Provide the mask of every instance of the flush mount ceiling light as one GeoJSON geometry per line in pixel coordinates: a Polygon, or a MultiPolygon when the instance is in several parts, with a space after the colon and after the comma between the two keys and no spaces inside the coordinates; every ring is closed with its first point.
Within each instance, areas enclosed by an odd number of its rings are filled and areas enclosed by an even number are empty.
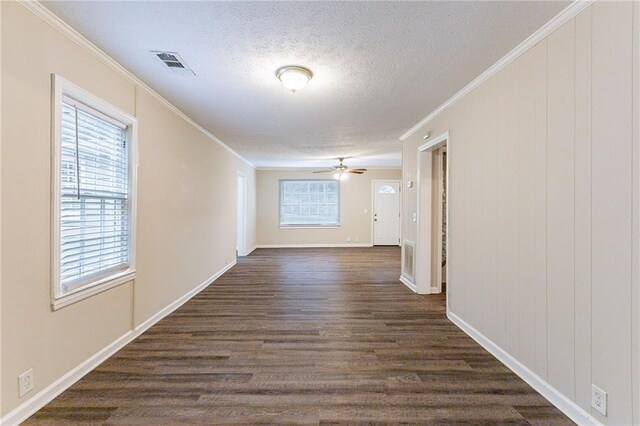
{"type": "Polygon", "coordinates": [[[312,79],[313,73],[307,68],[300,66],[284,66],[277,69],[275,73],[276,77],[280,80],[285,87],[295,93],[305,87],[308,82],[312,79]]]}

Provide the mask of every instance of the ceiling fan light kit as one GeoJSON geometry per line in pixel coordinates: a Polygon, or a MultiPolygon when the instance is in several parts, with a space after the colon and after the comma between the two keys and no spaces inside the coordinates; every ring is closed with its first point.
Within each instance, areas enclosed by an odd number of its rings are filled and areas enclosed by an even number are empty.
{"type": "Polygon", "coordinates": [[[313,78],[313,74],[311,70],[305,67],[294,65],[289,65],[278,68],[275,73],[276,77],[282,82],[282,84],[294,94],[305,87],[309,81],[313,78]]]}
{"type": "Polygon", "coordinates": [[[347,166],[343,164],[344,158],[338,158],[339,163],[337,166],[333,166],[331,169],[325,170],[314,171],[313,173],[326,173],[333,172],[335,180],[344,180],[348,178],[349,174],[357,174],[359,175],[365,173],[368,169],[360,168],[354,169],[347,166]]]}

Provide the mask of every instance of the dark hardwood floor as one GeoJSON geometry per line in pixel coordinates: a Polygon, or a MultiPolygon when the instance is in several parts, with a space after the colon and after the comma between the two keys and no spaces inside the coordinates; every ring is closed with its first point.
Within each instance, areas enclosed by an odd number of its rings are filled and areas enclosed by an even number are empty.
{"type": "Polygon", "coordinates": [[[132,342],[29,419],[25,424],[138,424],[143,425],[216,424],[475,424],[560,425],[573,423],[503,365],[445,318],[444,295],[417,296],[399,282],[400,250],[394,247],[353,249],[258,249],[193,299],[132,342]]]}

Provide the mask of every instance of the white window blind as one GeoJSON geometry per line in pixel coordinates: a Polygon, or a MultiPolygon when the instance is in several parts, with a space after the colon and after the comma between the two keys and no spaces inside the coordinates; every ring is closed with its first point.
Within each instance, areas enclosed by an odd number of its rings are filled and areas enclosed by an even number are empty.
{"type": "Polygon", "coordinates": [[[127,140],[127,126],[85,105],[65,96],[62,101],[60,131],[60,233],[59,237],[60,247],[60,290],[62,294],[128,268],[130,259],[129,168],[127,140]]]}
{"type": "Polygon", "coordinates": [[[335,180],[280,180],[280,226],[339,226],[340,199],[339,192],[339,182],[335,180]]]}

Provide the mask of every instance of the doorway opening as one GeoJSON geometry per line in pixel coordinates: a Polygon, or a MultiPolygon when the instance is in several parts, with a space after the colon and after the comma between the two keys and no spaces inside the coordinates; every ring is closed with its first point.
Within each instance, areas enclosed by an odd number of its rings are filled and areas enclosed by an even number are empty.
{"type": "Polygon", "coordinates": [[[435,171],[434,182],[436,186],[434,193],[434,205],[437,210],[438,215],[434,224],[435,230],[434,234],[439,240],[439,260],[436,252],[435,267],[439,268],[440,274],[434,278],[439,285],[438,292],[446,292],[447,236],[447,193],[446,189],[447,185],[447,149],[446,145],[437,150],[434,154],[434,160],[437,164],[434,164],[435,171]]]}
{"type": "Polygon", "coordinates": [[[390,245],[400,245],[400,194],[401,182],[397,180],[372,180],[372,213],[373,217],[372,226],[372,244],[375,246],[390,245]]]}
{"type": "Polygon", "coordinates": [[[450,167],[450,155],[448,151],[449,139],[448,133],[444,133],[420,146],[418,150],[418,172],[417,176],[418,186],[416,253],[416,279],[415,285],[418,293],[425,294],[434,294],[446,292],[447,286],[449,253],[448,240],[448,227],[449,209],[448,202],[449,184],[448,179],[450,167]]]}
{"type": "Polygon", "coordinates": [[[245,244],[246,238],[246,182],[245,175],[240,172],[237,172],[236,205],[236,256],[246,256],[246,248],[245,244]]]}

